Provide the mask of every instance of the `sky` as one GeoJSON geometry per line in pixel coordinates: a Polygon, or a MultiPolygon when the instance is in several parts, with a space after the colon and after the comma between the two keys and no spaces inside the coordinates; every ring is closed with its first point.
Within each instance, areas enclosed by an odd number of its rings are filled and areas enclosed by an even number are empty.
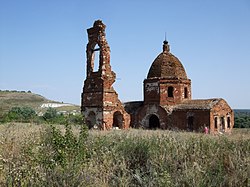
{"type": "Polygon", "coordinates": [[[114,87],[122,102],[130,101],[143,100],[143,81],[146,77],[150,67],[155,58],[162,52],[162,43],[165,37],[165,33],[171,49],[171,53],[178,57],[185,68],[187,75],[192,81],[192,99],[217,98],[224,98],[233,109],[250,109],[250,0],[244,0],[158,0],[128,0],[124,1],[114,0],[97,0],[93,1],[83,0],[0,0],[0,90],[22,90],[40,94],[49,99],[67,103],[80,104],[81,94],[86,73],[86,46],[88,42],[86,29],[92,27],[95,20],[101,19],[106,26],[106,38],[111,49],[111,66],[117,77],[114,87]]]}

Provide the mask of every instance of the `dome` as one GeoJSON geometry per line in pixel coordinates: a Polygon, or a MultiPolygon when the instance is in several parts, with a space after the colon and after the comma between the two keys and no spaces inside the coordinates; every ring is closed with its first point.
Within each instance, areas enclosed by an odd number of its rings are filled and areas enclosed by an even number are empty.
{"type": "Polygon", "coordinates": [[[184,68],[179,59],[169,52],[169,46],[167,41],[164,41],[163,50],[163,52],[159,54],[152,64],[148,73],[147,79],[148,78],[157,78],[176,79],[187,79],[187,76],[184,68]]]}

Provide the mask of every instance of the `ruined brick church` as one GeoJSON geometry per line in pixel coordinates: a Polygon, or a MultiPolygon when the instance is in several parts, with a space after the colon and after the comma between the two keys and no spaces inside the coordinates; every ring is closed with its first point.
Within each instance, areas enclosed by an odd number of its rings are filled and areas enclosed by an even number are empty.
{"type": "Polygon", "coordinates": [[[117,75],[112,71],[110,63],[110,48],[105,37],[105,26],[101,20],[97,20],[91,28],[87,29],[88,37],[89,41],[86,48],[87,61],[86,76],[83,89],[82,96],[81,110],[85,118],[86,123],[89,128],[106,129],[118,128],[121,129],[133,128],[156,129],[176,129],[192,131],[199,131],[208,126],[210,133],[216,133],[231,132],[234,124],[234,115],[233,111],[224,99],[219,98],[207,99],[192,99],[191,92],[191,81],[188,77],[182,64],[177,57],[170,53],[170,47],[166,39],[163,43],[163,50],[156,58],[153,62],[149,70],[147,77],[143,82],[144,90],[144,100],[140,101],[123,103],[118,99],[118,95],[112,85],[115,81],[117,75]],[[97,70],[94,69],[95,55],[99,51],[99,65],[97,70]]]}

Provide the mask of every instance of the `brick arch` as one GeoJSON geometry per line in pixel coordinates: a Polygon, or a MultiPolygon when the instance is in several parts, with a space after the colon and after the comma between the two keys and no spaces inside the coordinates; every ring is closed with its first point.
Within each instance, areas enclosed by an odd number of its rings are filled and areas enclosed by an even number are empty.
{"type": "Polygon", "coordinates": [[[152,115],[155,115],[159,120],[159,128],[166,129],[167,129],[167,113],[165,109],[158,105],[144,105],[138,112],[138,116],[137,121],[138,119],[138,124],[139,128],[140,126],[144,128],[149,128],[149,120],[152,115]]]}
{"type": "Polygon", "coordinates": [[[124,125],[124,118],[123,114],[119,111],[115,111],[117,112],[114,112],[113,117],[113,122],[112,126],[113,128],[117,128],[122,129],[124,125]]]}

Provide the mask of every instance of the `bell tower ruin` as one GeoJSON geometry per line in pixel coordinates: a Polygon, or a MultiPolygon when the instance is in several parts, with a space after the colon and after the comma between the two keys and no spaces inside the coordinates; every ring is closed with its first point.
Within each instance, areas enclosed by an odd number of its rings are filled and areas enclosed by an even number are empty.
{"type": "Polygon", "coordinates": [[[105,26],[101,20],[97,20],[91,28],[87,29],[88,37],[89,41],[86,48],[87,64],[87,73],[83,88],[82,97],[81,110],[85,118],[85,121],[89,128],[107,129],[116,128],[124,129],[125,128],[129,128],[130,120],[130,116],[125,110],[121,102],[118,98],[118,95],[112,86],[116,78],[116,74],[111,70],[110,59],[110,48],[105,37],[105,26]],[[94,57],[99,53],[99,57],[94,57]],[[97,70],[94,68],[98,66],[97,70]],[[96,62],[95,59],[99,59],[96,62]]]}

